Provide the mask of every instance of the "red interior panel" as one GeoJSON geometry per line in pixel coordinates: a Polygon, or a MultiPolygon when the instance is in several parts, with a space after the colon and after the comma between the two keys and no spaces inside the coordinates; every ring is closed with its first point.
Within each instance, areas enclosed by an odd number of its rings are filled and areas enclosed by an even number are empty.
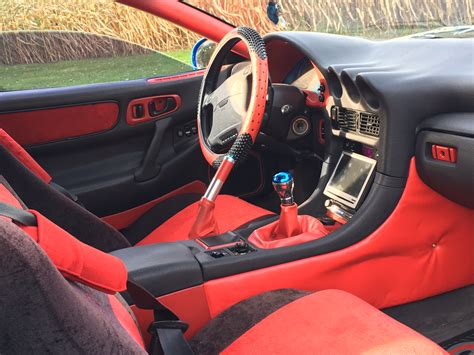
{"type": "Polygon", "coordinates": [[[127,109],[127,115],[126,120],[129,125],[133,125],[157,119],[162,118],[178,110],[181,105],[181,98],[177,95],[161,95],[159,96],[148,97],[135,99],[130,102],[127,109]],[[149,106],[151,105],[161,113],[154,115],[149,106]],[[139,114],[136,108],[141,107],[141,111],[139,114]]]}
{"type": "MultiPolygon", "coordinates": [[[[272,289],[289,288],[308,290],[317,290],[333,288],[345,290],[365,300],[378,308],[382,308],[414,301],[462,287],[474,283],[474,259],[471,254],[474,249],[473,226],[474,210],[456,204],[445,198],[424,184],[417,174],[414,159],[412,159],[406,187],[399,203],[389,218],[372,234],[358,243],[339,251],[211,281],[205,283],[205,289],[212,318],[233,304],[249,297],[272,289]]],[[[331,238],[330,234],[324,238],[331,238]]]]}
{"type": "Polygon", "coordinates": [[[205,72],[205,70],[197,70],[195,71],[187,72],[174,75],[160,77],[152,78],[148,79],[147,82],[151,84],[154,84],[162,82],[166,82],[176,80],[180,80],[184,79],[198,76],[202,76],[205,72]]]}
{"type": "Polygon", "coordinates": [[[118,122],[119,107],[116,102],[105,102],[63,107],[39,109],[38,110],[6,113],[0,113],[0,128],[2,128],[9,134],[21,145],[31,145],[51,142],[84,135],[94,133],[102,132],[111,129],[118,122]]]}
{"type": "Polygon", "coordinates": [[[119,230],[123,229],[129,226],[149,210],[155,206],[159,203],[171,197],[185,193],[198,193],[205,194],[206,186],[203,182],[199,181],[194,181],[162,196],[139,206],[133,208],[113,215],[107,216],[101,219],[114,227],[119,230]]]}

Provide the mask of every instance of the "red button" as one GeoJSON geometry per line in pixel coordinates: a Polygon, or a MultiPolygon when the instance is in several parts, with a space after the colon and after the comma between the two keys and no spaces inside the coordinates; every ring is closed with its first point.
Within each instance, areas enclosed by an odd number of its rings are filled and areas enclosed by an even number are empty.
{"type": "Polygon", "coordinates": [[[431,148],[432,150],[432,157],[437,160],[450,162],[454,163],[457,159],[457,152],[456,148],[448,147],[439,145],[435,145],[433,144],[431,148]]]}
{"type": "Polygon", "coordinates": [[[449,150],[449,148],[444,146],[438,146],[437,144],[436,149],[436,151],[437,159],[443,161],[450,161],[449,150]]]}
{"type": "Polygon", "coordinates": [[[451,162],[455,163],[457,160],[457,149],[455,148],[449,148],[450,162],[451,162]]]}

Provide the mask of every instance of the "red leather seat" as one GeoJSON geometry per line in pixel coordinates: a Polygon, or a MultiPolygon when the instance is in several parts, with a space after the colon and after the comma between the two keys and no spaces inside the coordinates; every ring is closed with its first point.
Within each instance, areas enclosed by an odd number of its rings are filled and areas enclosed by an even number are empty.
{"type": "Polygon", "coordinates": [[[444,350],[430,340],[386,315],[360,299],[346,292],[337,290],[323,290],[298,299],[277,310],[247,331],[224,350],[222,354],[401,354],[446,354],[444,350]]]}
{"type": "MultiPolygon", "coordinates": [[[[119,231],[87,211],[82,207],[64,198],[58,190],[51,185],[52,179],[46,171],[11,137],[4,130],[0,129],[0,165],[4,168],[2,172],[20,196],[30,206],[36,209],[60,226],[86,243],[104,251],[110,251],[131,246],[188,239],[187,238],[197,214],[198,202],[203,193],[189,193],[169,194],[168,198],[162,200],[137,218],[125,228],[119,231]]],[[[273,213],[264,209],[249,203],[237,197],[228,195],[221,195],[216,202],[215,213],[220,233],[234,229],[248,222],[273,213]]]]}
{"type": "MultiPolygon", "coordinates": [[[[273,213],[247,202],[234,196],[228,195],[219,195],[216,200],[215,205],[215,216],[220,231],[224,232],[235,229],[248,222],[273,213]]],[[[195,202],[180,211],[160,225],[136,245],[141,245],[187,239],[188,234],[196,217],[198,209],[198,202],[195,202]]]]}

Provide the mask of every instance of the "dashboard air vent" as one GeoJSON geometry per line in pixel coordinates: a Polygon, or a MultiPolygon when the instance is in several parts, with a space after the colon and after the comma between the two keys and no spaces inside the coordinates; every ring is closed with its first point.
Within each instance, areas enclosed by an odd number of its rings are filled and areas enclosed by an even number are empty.
{"type": "Polygon", "coordinates": [[[359,127],[360,133],[378,137],[380,132],[380,123],[378,115],[362,112],[360,114],[359,127]]]}
{"type": "Polygon", "coordinates": [[[380,133],[380,119],[378,115],[366,112],[362,112],[345,108],[333,106],[331,110],[331,115],[333,122],[337,123],[337,129],[345,132],[349,132],[376,137],[379,137],[380,133]]]}
{"type": "Polygon", "coordinates": [[[356,120],[357,113],[355,111],[342,108],[338,108],[340,109],[337,112],[337,122],[341,130],[344,131],[348,132],[349,131],[356,132],[357,125],[356,120]]]}

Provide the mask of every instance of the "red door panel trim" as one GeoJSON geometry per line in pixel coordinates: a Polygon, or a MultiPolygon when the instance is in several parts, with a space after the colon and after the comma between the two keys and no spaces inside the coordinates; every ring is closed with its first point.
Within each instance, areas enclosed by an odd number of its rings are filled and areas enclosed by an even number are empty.
{"type": "MultiPolygon", "coordinates": [[[[459,288],[474,283],[474,259],[472,255],[474,248],[473,228],[474,210],[459,205],[445,198],[424,184],[416,172],[415,162],[412,158],[407,184],[398,205],[388,219],[375,231],[365,239],[347,248],[330,253],[258,270],[209,281],[204,284],[212,318],[234,304],[249,297],[266,291],[283,288],[293,288],[313,291],[333,288],[347,291],[363,299],[378,308],[382,308],[411,302],[459,288]]],[[[331,238],[330,234],[324,238],[331,238]]]]}
{"type": "Polygon", "coordinates": [[[0,126],[21,145],[32,145],[52,142],[94,133],[104,132],[114,127],[118,123],[119,105],[115,102],[104,102],[100,103],[92,103],[62,107],[46,108],[28,111],[0,113],[0,126]]]}
{"type": "Polygon", "coordinates": [[[181,100],[180,95],[170,94],[168,95],[162,95],[150,97],[138,98],[131,101],[128,104],[126,120],[129,125],[133,125],[158,119],[168,116],[179,109],[181,105],[181,100]],[[162,103],[166,104],[167,99],[174,100],[174,105],[171,109],[166,109],[166,107],[163,107],[163,112],[157,115],[152,115],[149,108],[149,103],[155,103],[155,106],[162,103]],[[138,105],[142,105],[143,109],[143,115],[140,117],[136,117],[135,108],[138,105]]]}
{"type": "Polygon", "coordinates": [[[125,211],[114,214],[108,216],[102,217],[102,220],[119,230],[123,229],[129,226],[145,213],[159,203],[171,197],[185,193],[200,193],[205,194],[206,186],[203,182],[196,180],[153,200],[125,211]]]}
{"type": "Polygon", "coordinates": [[[195,71],[182,73],[168,76],[151,78],[146,81],[151,84],[152,84],[171,81],[178,80],[180,80],[193,77],[200,76],[204,75],[205,71],[206,70],[197,70],[195,71]]]}

